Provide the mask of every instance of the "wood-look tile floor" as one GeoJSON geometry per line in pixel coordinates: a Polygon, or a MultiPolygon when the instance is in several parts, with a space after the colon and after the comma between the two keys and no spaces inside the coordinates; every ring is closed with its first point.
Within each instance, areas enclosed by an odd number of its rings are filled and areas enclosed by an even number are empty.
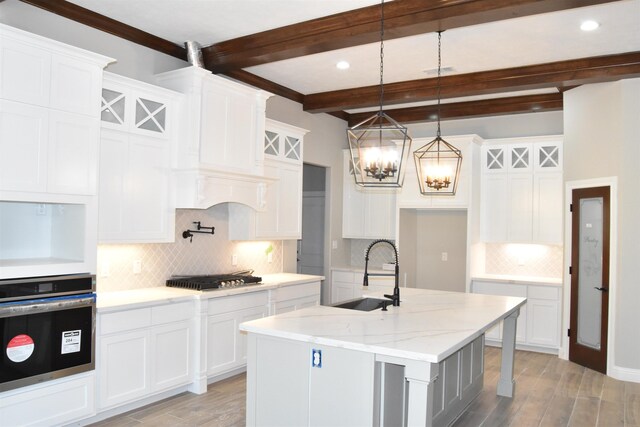
{"type": "MultiPolygon", "coordinates": [[[[520,351],[516,352],[514,375],[516,379],[515,398],[497,397],[496,388],[500,366],[500,349],[487,347],[485,353],[485,368],[484,389],[452,426],[459,427],[537,426],[546,427],[640,427],[640,384],[619,381],[551,355],[520,351]]],[[[245,375],[241,374],[209,386],[206,394],[199,395],[184,393],[142,408],[93,424],[100,427],[159,426],[245,426],[245,375]]]]}

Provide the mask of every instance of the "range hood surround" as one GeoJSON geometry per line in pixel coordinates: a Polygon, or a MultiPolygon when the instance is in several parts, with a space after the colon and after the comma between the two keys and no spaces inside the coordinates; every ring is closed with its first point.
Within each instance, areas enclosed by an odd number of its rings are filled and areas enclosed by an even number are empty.
{"type": "Polygon", "coordinates": [[[207,70],[192,66],[155,75],[159,85],[185,94],[180,133],[184,136],[179,138],[173,153],[177,208],[207,209],[211,206],[228,202],[240,203],[258,211],[264,211],[266,207],[266,196],[269,185],[276,180],[264,176],[264,140],[266,101],[273,94],[213,74],[207,70]]]}
{"type": "Polygon", "coordinates": [[[178,192],[176,198],[176,208],[205,209],[218,204],[230,202],[242,204],[260,212],[265,211],[267,192],[270,184],[277,180],[267,177],[247,174],[229,173],[220,171],[201,169],[193,170],[178,170],[174,171],[178,192]]]}

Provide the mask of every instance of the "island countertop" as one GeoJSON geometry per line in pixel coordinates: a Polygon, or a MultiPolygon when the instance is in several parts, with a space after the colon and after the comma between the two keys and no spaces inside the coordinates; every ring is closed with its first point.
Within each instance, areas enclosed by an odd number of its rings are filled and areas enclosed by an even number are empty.
{"type": "MultiPolygon", "coordinates": [[[[401,288],[401,305],[397,307],[389,306],[386,312],[379,310],[365,312],[326,306],[318,306],[242,323],[240,329],[247,332],[380,354],[407,359],[438,363],[466,344],[478,337],[497,322],[516,311],[526,302],[525,298],[462,293],[408,288],[401,288]]],[[[372,293],[366,296],[381,298],[383,293],[372,293]]]]}

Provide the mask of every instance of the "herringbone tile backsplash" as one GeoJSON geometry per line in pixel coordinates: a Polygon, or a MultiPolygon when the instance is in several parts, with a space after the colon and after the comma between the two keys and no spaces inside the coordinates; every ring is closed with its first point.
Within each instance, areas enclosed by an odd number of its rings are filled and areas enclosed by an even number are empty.
{"type": "Polygon", "coordinates": [[[228,216],[227,205],[221,203],[206,210],[195,210],[177,209],[176,214],[175,243],[143,244],[103,244],[98,246],[98,274],[97,283],[98,291],[113,291],[161,286],[165,286],[166,279],[173,275],[189,275],[227,273],[242,270],[253,269],[257,275],[282,272],[283,262],[282,241],[258,242],[247,242],[229,241],[228,236],[228,216]],[[182,231],[193,228],[193,221],[200,221],[202,226],[215,226],[215,235],[195,234],[192,242],[182,238],[182,231]],[[138,259],[141,263],[141,273],[133,274],[133,265],[138,259]],[[268,262],[267,250],[272,247],[272,263],[268,262]],[[236,253],[238,260],[237,266],[232,266],[232,257],[236,253]]]}

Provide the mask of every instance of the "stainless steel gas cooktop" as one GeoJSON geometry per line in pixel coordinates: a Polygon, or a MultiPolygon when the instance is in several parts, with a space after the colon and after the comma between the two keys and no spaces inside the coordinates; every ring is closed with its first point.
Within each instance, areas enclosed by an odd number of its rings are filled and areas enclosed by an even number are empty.
{"type": "Polygon", "coordinates": [[[226,274],[186,276],[176,276],[171,278],[166,281],[166,286],[205,291],[234,288],[260,284],[262,279],[261,277],[253,276],[250,271],[242,272],[226,274]]]}

